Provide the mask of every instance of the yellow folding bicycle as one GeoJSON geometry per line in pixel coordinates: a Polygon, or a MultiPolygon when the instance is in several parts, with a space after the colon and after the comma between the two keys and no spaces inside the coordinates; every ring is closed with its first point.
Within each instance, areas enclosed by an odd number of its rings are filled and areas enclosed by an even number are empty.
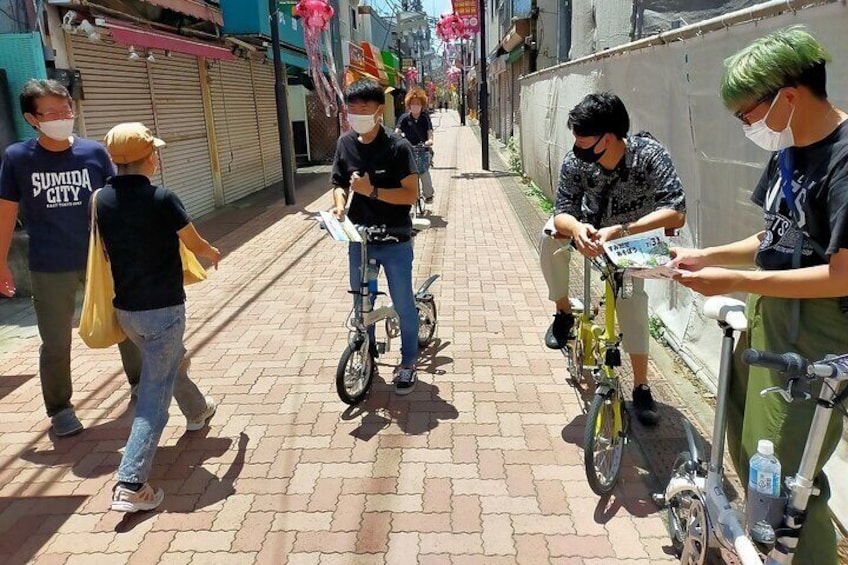
{"type": "Polygon", "coordinates": [[[622,364],[621,351],[622,334],[616,332],[616,300],[625,296],[625,271],[614,264],[605,254],[595,258],[585,258],[584,271],[584,297],[582,303],[579,299],[571,298],[572,310],[575,316],[574,339],[565,346],[569,372],[575,385],[589,374],[596,389],[588,410],[584,434],[584,464],[588,481],[592,491],[601,496],[608,494],[613,490],[619,477],[624,449],[627,442],[630,425],[630,417],[625,405],[618,372],[622,364]],[[604,297],[593,307],[591,299],[591,268],[599,271],[605,287],[604,297]],[[596,324],[596,319],[601,305],[604,309],[603,325],[596,324]]]}

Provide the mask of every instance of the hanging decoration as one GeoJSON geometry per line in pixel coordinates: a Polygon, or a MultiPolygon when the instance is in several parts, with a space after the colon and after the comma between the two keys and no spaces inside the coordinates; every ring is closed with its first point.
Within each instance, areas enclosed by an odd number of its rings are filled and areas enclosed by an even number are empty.
{"type": "Polygon", "coordinates": [[[442,15],[436,26],[436,33],[438,38],[443,42],[447,43],[464,38],[467,36],[464,22],[457,14],[448,14],[442,15]]]}
{"type": "Polygon", "coordinates": [[[302,19],[304,33],[305,47],[310,65],[309,72],[315,86],[316,93],[324,106],[326,116],[330,117],[337,114],[343,106],[343,95],[335,75],[336,67],[333,54],[329,30],[329,23],[334,15],[334,10],[326,0],[301,0],[294,6],[293,15],[302,19]]]}
{"type": "Polygon", "coordinates": [[[435,97],[437,87],[436,84],[431,81],[427,81],[426,88],[430,101],[432,101],[435,97]]]}
{"type": "Polygon", "coordinates": [[[461,69],[454,64],[447,70],[447,76],[450,82],[454,84],[458,83],[460,77],[462,73],[461,69]]]}
{"type": "Polygon", "coordinates": [[[407,83],[408,87],[412,88],[411,87],[418,82],[419,76],[419,70],[415,67],[409,67],[406,71],[405,76],[407,83]]]}

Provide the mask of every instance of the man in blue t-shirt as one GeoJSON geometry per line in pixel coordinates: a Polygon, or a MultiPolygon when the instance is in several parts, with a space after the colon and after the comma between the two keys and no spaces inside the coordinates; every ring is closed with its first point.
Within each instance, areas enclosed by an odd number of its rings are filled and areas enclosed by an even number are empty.
{"type": "MultiPolygon", "coordinates": [[[[71,337],[77,292],[84,282],[88,247],[89,200],[93,191],[104,186],[114,172],[114,167],[105,148],[98,143],[72,135],[75,117],[69,92],[57,81],[32,79],[26,84],[20,96],[21,109],[27,122],[39,132],[38,138],[14,144],[7,148],[0,169],[0,294],[12,297],[15,291],[15,284],[7,262],[9,248],[19,207],[23,207],[29,239],[29,268],[31,272],[33,302],[42,343],[40,350],[40,375],[44,402],[56,436],[63,437],[80,432],[84,428],[76,416],[71,402],[72,388],[70,369],[71,337]]],[[[139,350],[128,340],[119,345],[125,371],[132,387],[137,385],[142,370],[139,350]]]]}

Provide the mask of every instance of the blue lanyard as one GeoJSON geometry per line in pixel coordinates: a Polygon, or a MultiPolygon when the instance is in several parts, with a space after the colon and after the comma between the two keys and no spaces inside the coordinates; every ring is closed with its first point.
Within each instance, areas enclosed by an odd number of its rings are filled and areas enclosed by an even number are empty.
{"type": "Polygon", "coordinates": [[[799,214],[795,201],[795,195],[792,188],[792,182],[794,170],[794,156],[790,148],[783,149],[778,152],[778,164],[779,164],[781,188],[784,199],[788,207],[793,219],[797,222],[799,218],[799,214]]]}

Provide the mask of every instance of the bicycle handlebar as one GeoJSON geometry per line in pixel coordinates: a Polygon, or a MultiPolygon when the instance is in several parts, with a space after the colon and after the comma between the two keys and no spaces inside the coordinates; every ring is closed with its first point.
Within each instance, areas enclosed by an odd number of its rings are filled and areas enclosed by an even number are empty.
{"type": "Polygon", "coordinates": [[[413,234],[411,228],[407,227],[385,226],[387,225],[373,226],[356,225],[357,231],[368,238],[391,237],[409,237],[413,234]]]}
{"type": "Polygon", "coordinates": [[[789,373],[793,375],[805,375],[807,370],[808,362],[799,355],[795,353],[785,353],[781,354],[765,351],[760,351],[753,349],[747,349],[743,354],[743,359],[746,364],[775,370],[781,373],[789,373]]]}
{"type": "Polygon", "coordinates": [[[813,363],[794,352],[780,354],[766,351],[747,349],[743,354],[743,360],[746,364],[775,370],[788,377],[829,378],[837,376],[840,372],[845,373],[845,368],[837,368],[837,364],[840,359],[843,361],[840,365],[844,365],[844,360],[840,358],[835,358],[813,363]]]}

